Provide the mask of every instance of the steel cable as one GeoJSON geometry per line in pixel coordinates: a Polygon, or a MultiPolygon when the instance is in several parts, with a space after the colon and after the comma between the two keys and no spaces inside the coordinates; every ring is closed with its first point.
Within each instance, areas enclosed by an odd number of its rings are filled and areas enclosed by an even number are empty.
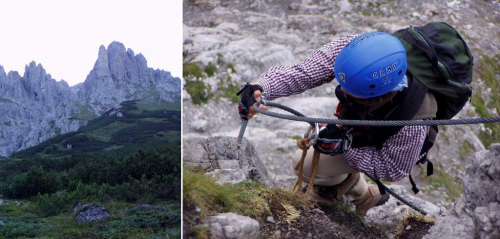
{"type": "Polygon", "coordinates": [[[489,123],[500,122],[500,117],[479,118],[461,119],[435,120],[370,120],[353,120],[335,119],[321,118],[307,117],[295,110],[287,106],[272,102],[267,102],[266,106],[275,107],[284,110],[293,114],[285,114],[266,110],[259,108],[260,102],[256,102],[253,106],[255,110],[259,113],[273,117],[289,120],[296,121],[306,122],[310,124],[321,123],[347,125],[381,126],[415,126],[420,125],[420,126],[443,125],[455,125],[470,124],[489,123]]]}

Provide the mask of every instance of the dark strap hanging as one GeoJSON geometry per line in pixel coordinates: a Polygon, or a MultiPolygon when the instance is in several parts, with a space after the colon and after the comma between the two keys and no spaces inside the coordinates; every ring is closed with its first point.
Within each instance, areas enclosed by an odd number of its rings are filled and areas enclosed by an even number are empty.
{"type": "Polygon", "coordinates": [[[415,164],[427,164],[427,176],[429,176],[433,175],[433,164],[427,157],[427,155],[426,155],[415,164]]]}
{"type": "Polygon", "coordinates": [[[419,160],[416,164],[427,164],[427,176],[431,176],[433,173],[433,163],[427,158],[427,154],[428,152],[433,146],[438,133],[438,127],[436,126],[431,126],[429,129],[429,133],[428,133],[421,151],[420,154],[424,154],[424,157],[419,160]]]}
{"type": "Polygon", "coordinates": [[[384,186],[380,180],[374,180],[377,185],[379,189],[380,194],[383,195],[386,193],[385,187],[384,186]]]}
{"type": "Polygon", "coordinates": [[[412,191],[415,193],[413,194],[417,194],[420,190],[417,188],[416,184],[413,179],[410,173],[409,178],[410,182],[412,186],[412,191]]]}

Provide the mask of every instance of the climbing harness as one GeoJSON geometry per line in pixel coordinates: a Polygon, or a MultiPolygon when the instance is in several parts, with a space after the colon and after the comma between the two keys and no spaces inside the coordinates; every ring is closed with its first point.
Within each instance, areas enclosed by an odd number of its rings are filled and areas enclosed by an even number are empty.
{"type": "MultiPolygon", "coordinates": [[[[292,190],[295,193],[299,192],[302,188],[304,164],[308,149],[318,140],[319,134],[319,123],[347,125],[384,126],[406,126],[423,125],[427,126],[440,125],[451,125],[472,124],[500,122],[500,117],[479,118],[465,119],[433,120],[396,120],[392,121],[370,120],[350,120],[307,117],[301,113],[287,106],[272,102],[265,102],[266,94],[263,93],[261,102],[256,102],[253,106],[256,112],[269,116],[284,119],[309,123],[310,125],[303,139],[297,140],[297,146],[303,150],[301,159],[294,168],[300,172],[292,190]],[[276,107],[292,114],[284,114],[261,109],[258,107],[262,104],[272,107],[276,107]],[[315,128],[314,132],[311,130],[315,128]]],[[[373,179],[367,175],[370,178],[377,183],[382,193],[387,192],[402,202],[423,215],[428,215],[425,211],[419,208],[397,194],[378,180],[373,179]]],[[[314,150],[312,165],[312,174],[303,198],[308,199],[313,187],[315,177],[318,169],[320,154],[318,150],[314,150]]],[[[238,138],[238,147],[240,146],[244,133],[248,124],[248,120],[244,120],[241,126],[238,138]]]]}

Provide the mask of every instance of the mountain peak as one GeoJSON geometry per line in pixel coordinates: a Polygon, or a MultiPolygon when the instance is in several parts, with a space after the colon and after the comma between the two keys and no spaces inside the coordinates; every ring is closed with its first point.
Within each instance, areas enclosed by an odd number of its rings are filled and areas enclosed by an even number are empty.
{"type": "Polygon", "coordinates": [[[108,51],[113,51],[111,50],[115,51],[114,50],[126,52],[125,47],[123,43],[116,41],[114,41],[108,45],[108,51]]]}
{"type": "Polygon", "coordinates": [[[109,77],[111,76],[111,72],[109,70],[109,65],[108,52],[104,45],[101,45],[99,49],[98,56],[93,70],[95,73],[97,77],[109,77]]]}
{"type": "Polygon", "coordinates": [[[130,56],[135,56],[135,54],[133,50],[129,48],[127,50],[127,54],[130,56]]]}
{"type": "Polygon", "coordinates": [[[1,78],[6,77],[6,73],[4,68],[1,64],[0,67],[0,76],[1,78]]]}
{"type": "Polygon", "coordinates": [[[39,63],[38,65],[35,61],[31,61],[28,65],[25,66],[25,70],[28,70],[30,68],[39,68],[43,70],[43,66],[39,63]]]}
{"type": "Polygon", "coordinates": [[[29,63],[30,64],[25,66],[25,70],[24,77],[25,77],[30,80],[34,80],[37,81],[41,79],[43,77],[48,76],[50,79],[50,75],[48,75],[40,62],[38,65],[35,61],[32,61],[29,63]]]}

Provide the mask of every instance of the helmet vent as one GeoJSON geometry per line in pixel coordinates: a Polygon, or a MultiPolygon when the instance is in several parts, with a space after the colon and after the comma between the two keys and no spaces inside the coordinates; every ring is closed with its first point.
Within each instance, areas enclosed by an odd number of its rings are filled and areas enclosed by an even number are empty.
{"type": "Polygon", "coordinates": [[[402,74],[402,70],[401,69],[398,73],[398,75],[401,75],[402,74]]]}
{"type": "Polygon", "coordinates": [[[371,88],[369,89],[374,89],[376,86],[373,84],[372,83],[369,87],[371,88]]]}

